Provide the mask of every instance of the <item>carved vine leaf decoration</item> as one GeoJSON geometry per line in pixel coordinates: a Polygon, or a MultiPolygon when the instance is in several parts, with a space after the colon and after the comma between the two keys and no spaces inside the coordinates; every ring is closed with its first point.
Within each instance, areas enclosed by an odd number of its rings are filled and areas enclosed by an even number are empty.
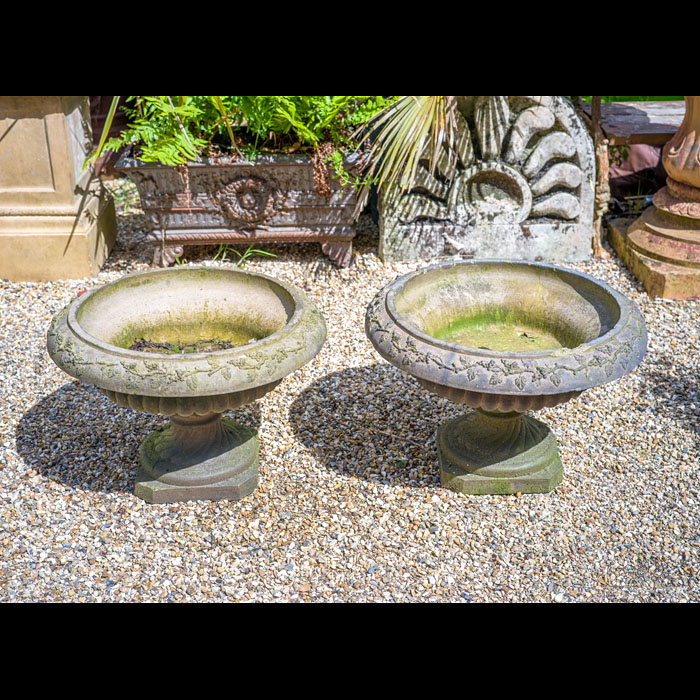
{"type": "Polygon", "coordinates": [[[190,391],[197,391],[199,376],[212,377],[219,373],[228,381],[232,379],[234,370],[247,372],[247,382],[253,383],[264,370],[267,377],[272,376],[281,363],[305,349],[317,331],[316,320],[317,312],[310,312],[301,321],[302,336],[292,347],[279,347],[272,353],[259,350],[250,352],[233,359],[223,360],[209,356],[204,360],[202,365],[187,369],[151,360],[124,360],[112,362],[87,359],[69,333],[60,331],[68,313],[70,304],[54,318],[47,335],[53,341],[54,351],[61,359],[61,364],[73,377],[82,378],[87,367],[97,367],[103,379],[112,379],[120,375],[124,377],[124,389],[140,391],[147,382],[150,391],[164,391],[180,384],[190,391]]]}
{"type": "Polygon", "coordinates": [[[368,311],[368,331],[379,340],[380,335],[384,356],[405,368],[415,364],[433,365],[457,375],[465,376],[469,382],[473,382],[482,374],[491,386],[500,386],[511,378],[519,391],[526,391],[528,384],[538,386],[546,381],[557,389],[562,385],[564,374],[575,376],[582,374],[592,382],[591,370],[602,370],[608,379],[613,377],[617,363],[626,371],[631,366],[635,346],[646,332],[638,319],[632,320],[625,340],[613,341],[584,355],[576,352],[571,357],[578,365],[570,366],[557,362],[550,366],[546,366],[525,360],[497,359],[481,360],[462,355],[455,361],[448,363],[433,352],[422,352],[413,338],[398,333],[392,321],[383,322],[379,312],[384,299],[379,295],[371,304],[368,311]]]}

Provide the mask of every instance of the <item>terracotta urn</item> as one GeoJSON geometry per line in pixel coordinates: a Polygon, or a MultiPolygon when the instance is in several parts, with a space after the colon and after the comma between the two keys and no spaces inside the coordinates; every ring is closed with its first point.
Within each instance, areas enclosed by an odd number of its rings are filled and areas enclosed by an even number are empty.
{"type": "Polygon", "coordinates": [[[668,174],[667,185],[655,194],[653,204],[622,235],[613,230],[611,243],[622,259],[644,286],[650,296],[676,300],[700,298],[700,96],[685,96],[686,114],[681,127],[664,149],[663,164],[668,174]]]}
{"type": "Polygon", "coordinates": [[[148,436],[141,446],[141,466],[136,479],[136,495],[154,504],[196,500],[236,500],[253,493],[258,481],[258,439],[255,431],[223,417],[224,413],[260,399],[319,352],[326,338],[325,320],[311,301],[296,287],[264,275],[240,270],[189,266],[133,274],[95,289],[74,300],[55,318],[47,335],[48,352],[56,364],[68,374],[99,389],[120,406],[168,417],[171,425],[148,436]]]}
{"type": "Polygon", "coordinates": [[[700,190],[700,96],[685,96],[686,112],[682,125],[671,141],[665,147],[663,157],[664,166],[673,183],[679,183],[700,190]]]}
{"type": "Polygon", "coordinates": [[[468,494],[546,493],[557,487],[564,477],[556,439],[550,428],[527,413],[562,404],[590,389],[619,379],[640,364],[646,352],[647,334],[644,319],[635,304],[603,283],[585,275],[559,267],[534,263],[502,261],[470,261],[435,265],[400,278],[381,291],[367,309],[366,332],[377,351],[385,359],[416,378],[423,387],[441,397],[477,409],[440,426],[437,437],[442,483],[449,489],[468,494]]]}

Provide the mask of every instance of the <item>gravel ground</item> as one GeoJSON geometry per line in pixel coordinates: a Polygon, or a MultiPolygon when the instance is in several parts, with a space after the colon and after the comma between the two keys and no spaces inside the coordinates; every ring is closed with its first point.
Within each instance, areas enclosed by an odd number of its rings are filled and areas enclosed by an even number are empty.
{"type": "MultiPolygon", "coordinates": [[[[104,270],[95,279],[37,284],[0,282],[0,406],[0,602],[160,602],[699,602],[700,488],[698,473],[700,438],[700,389],[698,385],[700,302],[651,301],[616,258],[571,266],[603,280],[638,303],[648,323],[651,347],[643,366],[619,382],[589,392],[564,406],[540,412],[559,438],[565,470],[565,484],[549,495],[467,497],[441,489],[434,438],[436,426],[464,409],[424,392],[415,381],[379,358],[364,335],[364,309],[381,287],[419,264],[383,265],[376,255],[377,231],[369,216],[361,219],[354,266],[338,271],[321,255],[319,246],[268,245],[277,258],[254,258],[248,266],[302,287],[323,311],[328,325],[328,341],[316,360],[285,380],[275,392],[230,416],[259,430],[261,443],[260,486],[254,495],[240,502],[149,505],[133,496],[139,443],[166,420],[117,407],[94,388],[75,382],[54,365],[45,351],[45,337],[51,318],[80,291],[147,268],[151,253],[142,236],[142,217],[134,206],[121,209],[119,240],[104,270]]],[[[187,249],[189,262],[211,264],[216,248],[187,249]]]]}

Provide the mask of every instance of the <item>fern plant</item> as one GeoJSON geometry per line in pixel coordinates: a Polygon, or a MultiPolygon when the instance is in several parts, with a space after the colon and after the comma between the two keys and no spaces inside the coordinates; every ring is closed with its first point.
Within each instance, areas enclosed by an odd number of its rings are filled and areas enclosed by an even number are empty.
{"type": "Polygon", "coordinates": [[[313,152],[323,143],[331,143],[339,153],[354,149],[358,144],[353,135],[356,129],[392,102],[393,98],[370,96],[133,96],[125,98],[116,97],[98,147],[89,158],[93,161],[105,151],[117,151],[127,144],[137,149],[139,160],[177,165],[204,158],[212,147],[253,157],[262,152],[313,152]],[[117,102],[122,99],[131,124],[116,138],[106,139],[117,102]]]}
{"type": "Polygon", "coordinates": [[[200,161],[207,156],[232,154],[254,160],[263,152],[282,153],[306,152],[313,156],[314,175],[319,193],[329,194],[328,180],[333,176],[344,185],[351,185],[357,188],[368,186],[369,182],[345,172],[343,157],[358,148],[360,141],[356,136],[356,130],[393,102],[395,98],[372,96],[130,96],[114,98],[99,144],[86,162],[94,161],[105,151],[118,152],[123,146],[132,146],[134,155],[141,161],[177,166],[200,161]],[[117,105],[122,98],[124,111],[129,119],[129,126],[115,138],[107,139],[117,105]]]}

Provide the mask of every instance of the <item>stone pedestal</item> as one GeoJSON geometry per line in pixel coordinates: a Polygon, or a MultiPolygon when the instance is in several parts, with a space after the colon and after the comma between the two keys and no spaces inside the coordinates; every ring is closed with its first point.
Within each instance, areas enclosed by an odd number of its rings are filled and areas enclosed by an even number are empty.
{"type": "Polygon", "coordinates": [[[437,172],[431,176],[425,160],[419,167],[412,188],[404,194],[397,189],[384,192],[380,198],[380,255],[384,261],[427,260],[455,254],[477,258],[519,259],[533,261],[572,262],[588,259],[593,251],[594,192],[596,173],[593,141],[585,125],[567,98],[559,96],[460,96],[459,100],[457,162],[451,170],[446,152],[438,162],[437,172]]]}
{"type": "Polygon", "coordinates": [[[562,483],[563,477],[563,466],[560,458],[556,439],[550,428],[531,416],[520,413],[492,413],[478,409],[473,413],[459,417],[440,427],[437,434],[437,440],[442,486],[460,493],[478,495],[497,494],[501,495],[521,493],[549,493],[562,483]]]}
{"type": "Polygon", "coordinates": [[[113,201],[90,167],[83,168],[83,161],[93,147],[87,96],[0,96],[0,277],[15,281],[43,281],[84,278],[96,274],[106,259],[116,238],[116,218],[113,201]]]}
{"type": "Polygon", "coordinates": [[[210,414],[206,416],[171,416],[171,425],[148,436],[141,446],[141,467],[136,476],[135,495],[153,504],[184,502],[196,500],[239,500],[253,493],[258,483],[258,437],[256,431],[229,420],[223,421],[221,414],[210,414]]]}
{"type": "Polygon", "coordinates": [[[666,187],[655,194],[654,203],[637,221],[621,220],[611,222],[609,241],[620,257],[644,286],[650,296],[679,300],[700,297],[700,96],[686,96],[686,117],[678,132],[664,149],[663,164],[669,176],[666,187]]]}

